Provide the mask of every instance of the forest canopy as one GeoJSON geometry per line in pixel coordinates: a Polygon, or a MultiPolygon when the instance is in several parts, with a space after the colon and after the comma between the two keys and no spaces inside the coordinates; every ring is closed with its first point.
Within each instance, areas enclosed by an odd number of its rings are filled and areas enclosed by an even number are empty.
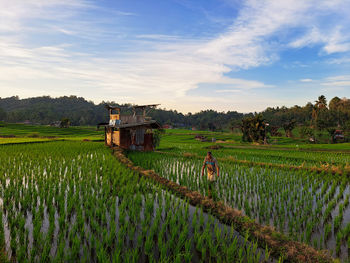
{"type": "MultiPolygon", "coordinates": [[[[108,104],[121,106],[126,113],[131,112],[130,108],[131,104],[121,104],[111,101],[103,101],[97,105],[81,97],[73,96],[66,96],[55,98],[48,96],[21,99],[17,96],[5,98],[0,98],[0,121],[3,120],[7,122],[29,122],[37,124],[48,124],[66,118],[70,120],[71,125],[95,125],[99,123],[108,121],[108,113],[104,106],[108,104]]],[[[308,102],[305,106],[281,107],[269,107],[260,113],[265,122],[269,123],[270,127],[288,127],[288,124],[293,123],[299,126],[306,126],[315,127],[321,130],[331,126],[350,128],[350,99],[334,97],[327,104],[327,100],[324,96],[320,96],[314,103],[308,102]]],[[[217,130],[239,128],[241,127],[242,119],[256,115],[258,113],[240,113],[236,111],[220,112],[213,110],[207,110],[192,114],[193,113],[184,114],[174,110],[156,109],[150,111],[148,115],[163,125],[167,124],[177,127],[194,127],[205,130],[217,130]]]]}

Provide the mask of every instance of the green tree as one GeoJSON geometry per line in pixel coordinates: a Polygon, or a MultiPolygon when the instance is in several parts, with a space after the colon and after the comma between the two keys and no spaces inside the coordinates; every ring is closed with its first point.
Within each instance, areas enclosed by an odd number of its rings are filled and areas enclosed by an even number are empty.
{"type": "Polygon", "coordinates": [[[292,119],[293,120],[288,120],[285,122],[284,122],[283,126],[282,126],[285,131],[286,137],[290,137],[289,138],[293,137],[293,133],[292,132],[296,125],[296,121],[292,119]]]}
{"type": "Polygon", "coordinates": [[[318,130],[322,131],[329,128],[336,126],[335,119],[336,119],[334,115],[336,114],[334,113],[336,112],[325,109],[321,109],[319,113],[316,122],[316,126],[318,130]]]}
{"type": "Polygon", "coordinates": [[[231,132],[235,132],[233,131],[238,128],[239,129],[241,125],[241,120],[237,119],[231,119],[229,123],[229,130],[230,128],[231,132]]]}
{"type": "Polygon", "coordinates": [[[341,101],[342,100],[338,97],[334,97],[329,103],[329,109],[335,111],[337,111],[339,108],[341,101]]]}
{"type": "Polygon", "coordinates": [[[70,120],[67,118],[62,118],[61,121],[60,127],[63,128],[68,128],[70,125],[70,120]]]}
{"type": "Polygon", "coordinates": [[[319,99],[315,101],[316,103],[315,105],[318,109],[322,109],[327,108],[327,100],[325,96],[323,95],[322,95],[317,98],[319,99]]]}
{"type": "Polygon", "coordinates": [[[334,97],[329,103],[329,109],[332,113],[333,117],[334,116],[337,126],[341,126],[343,124],[346,119],[346,115],[344,111],[342,109],[343,104],[342,106],[343,101],[338,97],[334,97]]]}
{"type": "Polygon", "coordinates": [[[317,98],[319,99],[315,101],[315,104],[313,108],[312,115],[312,116],[314,127],[317,127],[317,121],[320,111],[325,110],[327,110],[327,101],[325,96],[323,95],[322,95],[317,98]]]}
{"type": "Polygon", "coordinates": [[[246,118],[242,120],[242,122],[241,129],[243,134],[242,139],[243,141],[252,142],[256,142],[261,144],[265,141],[266,137],[266,124],[261,114],[256,114],[255,116],[246,118]]]}
{"type": "Polygon", "coordinates": [[[304,127],[301,127],[300,132],[300,137],[303,138],[307,137],[310,138],[314,138],[314,130],[311,128],[306,126],[302,126],[304,127]]]}
{"type": "Polygon", "coordinates": [[[342,129],[346,131],[350,131],[350,120],[348,121],[347,121],[342,125],[342,129]]]}
{"type": "Polygon", "coordinates": [[[215,131],[216,129],[216,127],[214,123],[213,122],[209,122],[208,125],[208,129],[211,131],[215,131]]]}
{"type": "Polygon", "coordinates": [[[0,109],[0,121],[4,121],[6,118],[7,114],[1,107],[0,109]]]}
{"type": "Polygon", "coordinates": [[[334,137],[336,129],[334,128],[327,128],[327,131],[331,139],[331,143],[334,143],[334,137]]]}
{"type": "Polygon", "coordinates": [[[279,128],[281,127],[277,126],[273,126],[269,125],[267,128],[267,132],[270,133],[271,136],[275,136],[278,137],[282,136],[280,132],[279,133],[279,128]]]}

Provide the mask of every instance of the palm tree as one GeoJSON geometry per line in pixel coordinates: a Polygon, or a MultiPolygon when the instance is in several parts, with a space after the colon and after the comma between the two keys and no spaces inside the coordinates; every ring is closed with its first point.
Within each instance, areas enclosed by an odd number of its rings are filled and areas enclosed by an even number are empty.
{"type": "Polygon", "coordinates": [[[320,110],[325,109],[327,109],[327,100],[325,96],[323,95],[322,95],[317,98],[319,99],[315,101],[315,105],[313,106],[312,115],[313,123],[315,127],[316,125],[316,124],[320,110]]]}
{"type": "Polygon", "coordinates": [[[319,99],[315,101],[316,103],[315,105],[318,109],[322,109],[327,108],[327,100],[325,96],[323,95],[322,95],[317,98],[319,99]]]}

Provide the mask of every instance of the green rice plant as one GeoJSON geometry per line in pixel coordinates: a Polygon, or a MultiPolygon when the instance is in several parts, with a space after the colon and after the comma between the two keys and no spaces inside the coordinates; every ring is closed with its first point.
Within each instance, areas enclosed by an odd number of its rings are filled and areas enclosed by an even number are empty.
{"type": "MultiPolygon", "coordinates": [[[[109,258],[107,254],[106,253],[105,248],[104,250],[103,246],[99,246],[97,249],[97,258],[98,262],[108,262],[109,260],[109,258]]],[[[75,257],[75,253],[73,256],[75,257]]]]}
{"type": "Polygon", "coordinates": [[[50,255],[51,245],[51,241],[50,243],[48,239],[43,245],[43,249],[41,254],[41,258],[40,261],[43,262],[48,262],[50,259],[50,257],[49,253],[50,255]]]}
{"type": "Polygon", "coordinates": [[[327,240],[332,230],[332,226],[330,223],[326,225],[324,229],[324,237],[325,241],[327,240]]]}
{"type": "MultiPolygon", "coordinates": [[[[202,248],[196,243],[203,244],[206,256],[209,255],[212,260],[228,261],[221,250],[230,244],[230,239],[221,239],[217,220],[201,211],[191,216],[189,203],[159,189],[152,182],[139,177],[116,161],[109,151],[102,145],[91,143],[56,142],[49,145],[34,145],[29,147],[17,146],[6,146],[0,151],[1,173],[6,173],[11,179],[5,189],[6,180],[0,177],[0,196],[6,204],[10,236],[15,237],[12,246],[16,246],[16,257],[22,258],[22,252],[28,250],[28,259],[34,262],[44,260],[50,262],[76,261],[78,257],[83,261],[110,261],[121,262],[123,257],[138,262],[138,254],[145,253],[144,247],[152,245],[154,249],[148,249],[149,260],[155,260],[157,250],[165,258],[176,259],[175,253],[181,255],[180,259],[188,262],[192,260],[192,248],[199,246],[202,255],[202,248]],[[34,246],[29,250],[28,231],[24,226],[27,210],[32,216],[34,246]],[[57,248],[51,258],[52,246],[57,242],[57,248]],[[138,237],[136,241],[132,240],[134,236],[138,237]],[[23,183],[28,186],[22,188],[23,183]]],[[[176,165],[173,174],[184,182],[196,184],[182,175],[181,165],[176,165]]],[[[254,249],[250,249],[251,254],[244,253],[244,259],[248,262],[256,257],[254,249]]],[[[195,174],[195,170],[188,166],[184,171],[195,174]]],[[[238,257],[238,249],[231,254],[236,260],[238,257]]]]}
{"type": "Polygon", "coordinates": [[[337,232],[336,237],[336,254],[339,255],[340,253],[341,246],[341,242],[343,238],[343,236],[342,232],[338,231],[340,232],[337,232]]]}
{"type": "Polygon", "coordinates": [[[62,261],[64,257],[65,243],[63,239],[59,238],[58,240],[59,240],[57,245],[57,249],[55,257],[55,261],[58,262],[62,261]]]}
{"type": "Polygon", "coordinates": [[[167,251],[168,251],[168,247],[166,243],[162,243],[159,247],[160,251],[160,259],[163,261],[167,259],[168,258],[167,251]]]}
{"type": "MultiPolygon", "coordinates": [[[[220,189],[219,196],[229,205],[244,210],[246,214],[264,224],[273,224],[281,231],[285,231],[286,227],[292,238],[296,240],[310,240],[315,230],[319,229],[325,233],[325,228],[333,214],[341,224],[340,215],[335,209],[343,197],[343,193],[349,184],[346,180],[338,180],[327,175],[320,175],[303,171],[290,171],[275,169],[263,169],[259,167],[246,167],[224,161],[218,161],[222,171],[219,181],[220,189]]],[[[201,166],[202,160],[190,159],[155,153],[130,153],[130,157],[135,163],[149,169],[153,169],[162,176],[175,181],[201,193],[206,195],[206,182],[205,177],[198,178],[199,170],[201,166]]],[[[340,212],[346,208],[347,199],[345,196],[344,206],[340,206],[340,212]]],[[[325,248],[327,243],[319,241],[320,248],[325,248]]],[[[335,234],[330,232],[327,235],[327,239],[335,234]]],[[[196,217],[191,224],[196,225],[196,217]]],[[[216,151],[214,156],[219,156],[216,151]]]]}
{"type": "Polygon", "coordinates": [[[341,213],[337,215],[334,220],[334,230],[337,231],[339,229],[343,219],[343,213],[341,213]]]}
{"type": "Polygon", "coordinates": [[[11,235],[10,246],[13,257],[14,256],[15,258],[16,254],[17,243],[16,239],[17,235],[15,231],[10,232],[15,234],[13,234],[11,235]]]}
{"type": "Polygon", "coordinates": [[[115,251],[114,249],[112,260],[113,263],[122,263],[123,261],[122,255],[121,254],[121,250],[117,249],[115,251]]]}
{"type": "Polygon", "coordinates": [[[153,255],[153,238],[149,236],[147,236],[145,244],[145,251],[146,255],[150,256],[153,255]]]}

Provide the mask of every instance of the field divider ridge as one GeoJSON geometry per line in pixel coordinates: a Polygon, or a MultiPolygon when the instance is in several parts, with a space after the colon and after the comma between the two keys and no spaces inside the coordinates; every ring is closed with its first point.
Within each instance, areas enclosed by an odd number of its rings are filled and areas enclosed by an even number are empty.
{"type": "Polygon", "coordinates": [[[165,187],[172,192],[183,199],[187,199],[191,205],[202,207],[204,211],[211,214],[223,223],[229,225],[233,225],[238,232],[243,233],[248,233],[250,237],[253,237],[259,244],[263,248],[267,246],[270,250],[272,255],[279,258],[281,255],[286,262],[307,262],[312,263],[325,262],[340,262],[336,259],[332,258],[327,250],[319,250],[300,242],[290,240],[288,237],[276,231],[273,227],[261,225],[243,214],[242,212],[226,205],[221,201],[215,201],[205,196],[202,196],[199,192],[190,190],[186,186],[182,186],[159,175],[152,170],[147,170],[139,166],[135,166],[131,160],[126,157],[123,150],[118,147],[113,147],[113,155],[122,163],[130,169],[136,172],[141,176],[149,178],[165,187]]]}
{"type": "Polygon", "coordinates": [[[54,142],[63,141],[67,141],[64,139],[47,139],[49,140],[44,140],[30,141],[16,142],[0,143],[0,146],[5,145],[3,146],[10,145],[19,145],[28,144],[45,143],[54,142]]]}
{"type": "Polygon", "coordinates": [[[236,146],[230,145],[224,145],[224,143],[217,143],[225,146],[221,146],[224,148],[231,149],[252,149],[263,150],[282,151],[289,151],[294,150],[302,152],[308,152],[313,153],[311,152],[322,153],[331,153],[350,154],[350,150],[346,149],[342,150],[335,149],[317,148],[305,148],[283,147],[279,147],[268,145],[267,146],[263,145],[245,146],[247,145],[234,145],[236,146]]]}

